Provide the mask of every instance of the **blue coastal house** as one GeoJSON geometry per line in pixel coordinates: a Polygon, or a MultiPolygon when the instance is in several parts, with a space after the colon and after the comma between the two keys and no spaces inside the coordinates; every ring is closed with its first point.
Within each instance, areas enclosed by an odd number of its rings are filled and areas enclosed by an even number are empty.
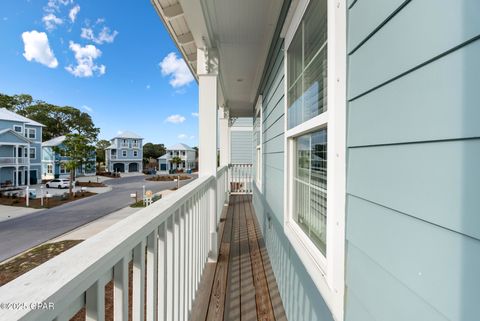
{"type": "Polygon", "coordinates": [[[41,179],[41,153],[42,131],[44,125],[17,114],[4,108],[0,108],[0,188],[26,186],[32,184],[37,184],[41,179]]]}
{"type": "Polygon", "coordinates": [[[110,172],[118,172],[122,173],[141,172],[143,171],[143,138],[133,132],[125,131],[110,140],[112,144],[105,150],[106,170],[110,172]]]}
{"type": "MultiPolygon", "coordinates": [[[[69,160],[69,157],[62,155],[61,149],[62,145],[66,138],[66,136],[61,136],[42,143],[42,179],[47,180],[58,178],[70,178],[70,173],[66,168],[66,164],[69,160]]],[[[89,159],[80,167],[76,169],[75,177],[82,176],[91,176],[96,174],[96,153],[94,151],[89,159]]]]}

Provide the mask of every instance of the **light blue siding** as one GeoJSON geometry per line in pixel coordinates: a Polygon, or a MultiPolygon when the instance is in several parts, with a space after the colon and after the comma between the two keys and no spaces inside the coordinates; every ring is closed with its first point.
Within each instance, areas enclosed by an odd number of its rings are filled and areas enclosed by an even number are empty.
{"type": "Polygon", "coordinates": [[[480,314],[478,299],[480,295],[480,201],[477,194],[480,189],[480,128],[477,123],[480,118],[478,83],[480,79],[480,21],[478,17],[480,2],[475,0],[451,0],[440,3],[434,0],[412,1],[402,7],[405,1],[373,1],[359,0],[349,11],[349,48],[360,47],[349,54],[347,198],[346,321],[363,321],[446,320],[465,321],[476,320],[480,314]],[[385,21],[394,12],[393,18],[385,21]]]}
{"type": "MultiPolygon", "coordinates": [[[[262,104],[263,111],[262,154],[262,188],[261,192],[254,186],[253,204],[263,232],[269,256],[288,320],[297,321],[333,321],[332,315],[287,238],[283,229],[284,215],[283,207],[284,193],[284,133],[285,129],[284,114],[285,107],[284,94],[284,62],[283,39],[278,37],[278,33],[282,26],[286,11],[290,2],[286,0],[277,31],[277,35],[274,39],[270,53],[260,91],[263,99],[262,104]]],[[[251,150],[256,148],[257,137],[253,137],[255,143],[251,150]]],[[[255,132],[259,129],[256,121],[255,132]]],[[[255,169],[257,164],[253,164],[255,169]]]]}
{"type": "MultiPolygon", "coordinates": [[[[236,131],[232,129],[231,132],[231,163],[244,164],[252,164],[252,144],[253,136],[252,131],[236,131]]],[[[250,117],[250,128],[252,125],[250,117]]]]}

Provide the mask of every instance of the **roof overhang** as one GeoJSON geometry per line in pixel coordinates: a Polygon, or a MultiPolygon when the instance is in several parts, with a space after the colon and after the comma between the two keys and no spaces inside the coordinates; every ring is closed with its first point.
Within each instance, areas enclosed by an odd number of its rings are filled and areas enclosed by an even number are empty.
{"type": "Polygon", "coordinates": [[[253,116],[255,103],[259,87],[269,50],[283,3],[283,0],[187,0],[151,0],[158,13],[194,76],[198,80],[197,69],[197,48],[204,49],[215,49],[219,58],[219,106],[227,106],[232,117],[244,117],[253,116]]]}

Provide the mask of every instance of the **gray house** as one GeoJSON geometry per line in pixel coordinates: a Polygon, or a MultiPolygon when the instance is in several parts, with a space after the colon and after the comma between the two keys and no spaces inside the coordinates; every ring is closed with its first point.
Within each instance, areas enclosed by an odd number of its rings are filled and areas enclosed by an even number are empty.
{"type": "Polygon", "coordinates": [[[129,131],[124,132],[120,133],[115,137],[110,140],[111,144],[105,151],[106,167],[107,171],[112,172],[119,172],[123,173],[134,172],[143,172],[143,138],[137,134],[129,131]]]}
{"type": "Polygon", "coordinates": [[[24,186],[32,184],[37,184],[41,179],[41,153],[42,131],[44,125],[10,111],[5,108],[0,108],[0,184],[2,187],[17,186],[24,186]]]}

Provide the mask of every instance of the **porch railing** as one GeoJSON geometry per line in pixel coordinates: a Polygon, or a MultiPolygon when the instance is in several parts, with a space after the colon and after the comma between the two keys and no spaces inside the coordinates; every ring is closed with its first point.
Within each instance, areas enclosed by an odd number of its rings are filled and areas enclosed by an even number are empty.
{"type": "Polygon", "coordinates": [[[253,178],[253,164],[229,164],[229,189],[230,193],[238,193],[249,194],[253,192],[252,188],[253,178]]]}
{"type": "Polygon", "coordinates": [[[28,164],[29,162],[29,158],[27,157],[17,157],[19,158],[13,157],[0,157],[0,165],[21,165],[28,164]]]}
{"type": "Polygon", "coordinates": [[[87,320],[105,320],[105,287],[108,282],[113,281],[113,312],[114,320],[127,320],[130,311],[134,320],[187,320],[209,253],[211,191],[215,186],[218,191],[218,199],[224,199],[226,187],[226,169],[220,169],[218,181],[212,177],[202,177],[182,187],[176,192],[125,219],[2,287],[0,291],[0,302],[19,305],[10,309],[0,309],[0,320],[28,320],[61,321],[68,320],[85,306],[87,320]],[[129,267],[131,263],[133,272],[131,276],[132,296],[132,307],[129,311],[129,267]]]}
{"type": "Polygon", "coordinates": [[[228,166],[224,166],[224,167],[218,169],[217,172],[217,224],[218,224],[221,216],[224,204],[227,203],[228,199],[228,166]]]}

